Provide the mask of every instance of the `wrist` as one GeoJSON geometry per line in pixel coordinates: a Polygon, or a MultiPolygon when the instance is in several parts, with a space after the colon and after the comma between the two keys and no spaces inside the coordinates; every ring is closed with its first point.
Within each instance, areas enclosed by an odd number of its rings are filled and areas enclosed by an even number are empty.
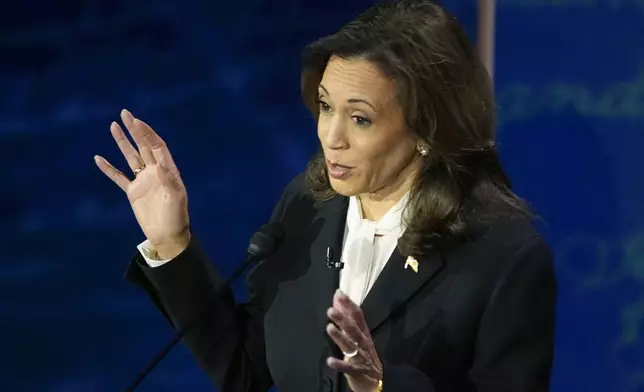
{"type": "Polygon", "coordinates": [[[190,242],[191,238],[191,232],[187,229],[179,235],[169,240],[158,243],[159,244],[153,243],[151,244],[161,260],[171,260],[175,258],[181,254],[188,246],[190,242]]]}

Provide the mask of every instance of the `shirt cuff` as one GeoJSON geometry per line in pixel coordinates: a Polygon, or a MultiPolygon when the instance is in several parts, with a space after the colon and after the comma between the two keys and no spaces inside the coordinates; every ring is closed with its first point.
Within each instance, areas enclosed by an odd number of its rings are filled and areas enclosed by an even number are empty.
{"type": "Polygon", "coordinates": [[[172,260],[163,260],[159,258],[158,254],[150,242],[146,238],[146,240],[137,246],[137,247],[143,258],[148,265],[153,268],[158,267],[172,260]]]}

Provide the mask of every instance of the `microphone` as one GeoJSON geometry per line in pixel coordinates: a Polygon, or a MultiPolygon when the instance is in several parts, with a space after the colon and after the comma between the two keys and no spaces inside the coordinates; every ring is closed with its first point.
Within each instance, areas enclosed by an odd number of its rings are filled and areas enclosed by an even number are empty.
{"type": "Polygon", "coordinates": [[[247,251],[247,255],[246,259],[215,292],[213,300],[206,305],[202,310],[198,312],[196,317],[182,328],[178,330],[175,336],[153,359],[125,391],[132,392],[186,334],[202,317],[211,306],[216,302],[220,295],[229,289],[233,281],[241,275],[246,270],[249,265],[259,262],[265,259],[276,251],[283,236],[283,228],[278,222],[272,222],[262,226],[251,238],[247,251]]]}
{"type": "Polygon", "coordinates": [[[335,260],[334,255],[334,251],[332,247],[327,247],[326,254],[326,266],[332,270],[337,271],[341,270],[343,268],[344,264],[344,263],[339,260],[335,260]]]}

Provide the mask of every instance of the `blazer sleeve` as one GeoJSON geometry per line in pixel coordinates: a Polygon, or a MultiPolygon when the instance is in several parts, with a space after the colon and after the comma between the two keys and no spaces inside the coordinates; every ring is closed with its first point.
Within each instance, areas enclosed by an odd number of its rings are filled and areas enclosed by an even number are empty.
{"type": "MultiPolygon", "coordinates": [[[[189,323],[204,311],[200,321],[190,329],[183,340],[198,362],[222,392],[265,392],[274,384],[266,363],[263,325],[264,319],[265,292],[271,289],[265,285],[253,285],[246,303],[236,305],[232,290],[226,289],[215,294],[225,281],[214,267],[197,239],[193,237],[188,247],[177,257],[164,265],[153,268],[149,267],[138,252],[124,275],[127,280],[143,288],[157,307],[177,331],[189,323]]],[[[273,211],[271,221],[280,221],[288,204],[294,180],[286,189],[273,211]]]]}
{"type": "Polygon", "coordinates": [[[557,288],[553,260],[550,250],[541,237],[534,237],[522,246],[497,283],[481,321],[476,344],[474,364],[470,372],[470,377],[477,386],[479,391],[549,391],[554,351],[557,288]]]}
{"type": "MultiPolygon", "coordinates": [[[[515,392],[519,391],[540,392],[549,390],[554,348],[556,295],[556,283],[553,262],[549,248],[540,237],[535,237],[523,244],[498,279],[480,322],[476,339],[473,362],[469,372],[469,382],[472,391],[483,392],[515,392]]],[[[411,366],[392,364],[383,358],[383,391],[436,392],[453,392],[435,388],[431,380],[426,374],[411,366]]]]}

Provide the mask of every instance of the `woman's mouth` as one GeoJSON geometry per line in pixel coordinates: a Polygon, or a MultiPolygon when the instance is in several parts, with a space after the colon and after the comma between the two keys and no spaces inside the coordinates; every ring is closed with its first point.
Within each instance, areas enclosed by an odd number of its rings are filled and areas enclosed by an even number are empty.
{"type": "Polygon", "coordinates": [[[333,178],[339,180],[348,178],[351,174],[354,167],[346,165],[343,165],[337,162],[332,162],[328,160],[326,162],[329,175],[333,178]]]}

